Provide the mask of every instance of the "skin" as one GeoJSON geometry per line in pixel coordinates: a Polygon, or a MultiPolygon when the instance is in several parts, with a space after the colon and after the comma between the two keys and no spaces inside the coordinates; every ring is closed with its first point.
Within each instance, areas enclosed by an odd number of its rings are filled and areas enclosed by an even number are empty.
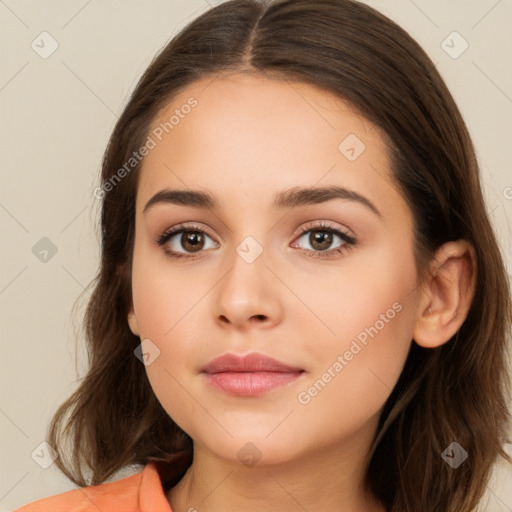
{"type": "MultiPolygon", "coordinates": [[[[149,339],[161,352],[146,368],[150,384],[165,410],[194,441],[194,461],[184,477],[166,494],[173,511],[270,510],[340,511],[384,511],[383,507],[365,485],[365,466],[382,408],[400,375],[413,339],[424,347],[435,347],[449,340],[464,320],[472,297],[474,256],[471,246],[462,241],[448,243],[439,250],[432,261],[432,277],[420,286],[413,250],[413,221],[411,211],[393,183],[385,145],[378,129],[339,98],[306,84],[273,80],[262,75],[232,74],[193,83],[172,100],[153,123],[156,128],[192,97],[199,103],[145,157],[138,185],[132,283],[133,303],[127,318],[132,332],[143,340],[149,339]],[[305,370],[299,380],[257,397],[233,397],[212,388],[198,369],[216,357],[227,352],[242,355],[255,351],[305,370]],[[366,197],[380,210],[382,217],[356,201],[344,199],[276,211],[269,207],[276,193],[292,186],[344,186],[366,197]],[[351,347],[352,341],[398,302],[402,309],[306,404],[298,402],[298,393],[306,391],[351,347]],[[325,260],[314,256],[321,252],[299,228],[316,228],[321,220],[357,239],[356,245],[325,260]],[[151,197],[164,188],[208,191],[217,197],[220,208],[204,210],[182,205],[160,203],[142,212],[151,197]],[[181,244],[179,233],[165,245],[186,255],[174,260],[155,242],[164,230],[182,223],[193,223],[206,231],[204,248],[197,254],[181,244]],[[350,134],[355,134],[367,147],[356,160],[350,162],[337,146],[350,134]],[[235,251],[247,236],[253,237],[264,251],[250,264],[235,251]],[[243,447],[262,457],[249,468],[237,454],[243,447]]],[[[328,251],[344,244],[335,235],[328,251]]]]}

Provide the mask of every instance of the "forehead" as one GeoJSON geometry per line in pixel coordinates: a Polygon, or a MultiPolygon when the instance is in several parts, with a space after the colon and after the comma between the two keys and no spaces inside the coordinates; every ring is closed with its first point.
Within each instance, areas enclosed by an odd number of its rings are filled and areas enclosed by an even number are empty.
{"type": "Polygon", "coordinates": [[[233,74],[207,78],[193,83],[173,98],[159,113],[153,122],[149,134],[155,141],[155,146],[144,159],[139,183],[138,206],[140,211],[142,201],[163,187],[195,188],[200,187],[219,193],[219,197],[256,198],[273,198],[275,191],[292,186],[306,186],[336,184],[356,189],[364,188],[366,194],[377,196],[392,185],[386,145],[379,129],[359,114],[346,102],[333,94],[308,84],[271,78],[261,75],[233,74]]]}

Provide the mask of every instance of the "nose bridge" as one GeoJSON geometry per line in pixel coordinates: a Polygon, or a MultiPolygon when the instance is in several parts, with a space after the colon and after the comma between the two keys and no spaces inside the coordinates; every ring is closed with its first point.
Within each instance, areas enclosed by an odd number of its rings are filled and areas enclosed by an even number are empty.
{"type": "MultiPolygon", "coordinates": [[[[258,241],[255,236],[247,235],[242,240],[234,249],[233,256],[229,259],[230,269],[219,284],[217,302],[217,317],[223,317],[231,323],[240,325],[255,317],[269,321],[275,321],[281,309],[279,304],[278,291],[274,283],[275,279],[267,267],[269,249],[264,247],[262,242],[258,241]]],[[[262,239],[264,235],[256,235],[262,239]]]]}
{"type": "Polygon", "coordinates": [[[232,224],[230,237],[234,252],[233,256],[230,262],[234,267],[232,272],[240,268],[243,274],[247,273],[252,274],[254,264],[257,263],[256,267],[259,272],[268,272],[263,263],[268,260],[268,255],[270,236],[268,227],[261,211],[261,206],[254,202],[248,192],[242,196],[238,195],[238,200],[234,210],[237,212],[236,217],[236,222],[232,224]]]}
{"type": "Polygon", "coordinates": [[[264,248],[262,240],[261,244],[252,234],[244,237],[239,244],[234,247],[234,253],[230,259],[231,269],[227,277],[229,287],[241,298],[246,296],[245,300],[254,299],[264,293],[265,284],[268,280],[266,274],[270,271],[265,267],[268,263],[268,248],[264,248]]]}

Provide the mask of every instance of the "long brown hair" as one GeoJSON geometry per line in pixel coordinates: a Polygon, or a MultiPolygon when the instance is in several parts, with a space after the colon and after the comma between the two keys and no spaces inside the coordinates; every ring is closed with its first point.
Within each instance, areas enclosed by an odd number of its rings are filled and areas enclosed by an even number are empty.
{"type": "Polygon", "coordinates": [[[484,203],[474,148],[462,117],[448,89],[428,56],[404,30],[374,9],[353,0],[231,0],[211,9],[186,26],[156,57],[141,78],[116,125],[104,155],[101,180],[112,185],[101,189],[101,264],[86,311],[84,326],[89,355],[89,369],[75,393],[58,409],[50,426],[48,440],[60,455],[56,463],[68,477],[81,486],[101,483],[127,465],[168,458],[173,452],[192,449],[192,439],[178,427],[159,404],[149,384],[144,366],[133,354],[141,340],[130,332],[126,319],[131,296],[131,261],[134,243],[135,203],[140,163],[113,184],[113,177],[144,143],[153,120],[176,94],[196,80],[226,72],[253,72],[314,85],[337,95],[382,129],[387,139],[394,179],[414,215],[415,254],[420,271],[424,271],[435,250],[447,240],[467,239],[476,249],[477,271],[475,296],[465,322],[451,341],[435,349],[424,349],[413,343],[401,376],[384,407],[366,475],[373,490],[391,512],[459,512],[474,509],[484,492],[493,464],[500,455],[511,462],[503,447],[507,437],[510,415],[507,406],[510,388],[507,342],[511,323],[510,296],[507,274],[484,203]],[[443,460],[441,453],[455,440],[468,452],[468,459],[455,470],[443,460]]]}

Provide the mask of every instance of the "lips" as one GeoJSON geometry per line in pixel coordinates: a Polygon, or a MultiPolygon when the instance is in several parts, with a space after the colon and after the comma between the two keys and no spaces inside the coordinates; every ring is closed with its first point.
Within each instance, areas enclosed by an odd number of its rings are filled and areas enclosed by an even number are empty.
{"type": "Polygon", "coordinates": [[[242,357],[231,354],[226,354],[216,358],[201,369],[202,372],[209,373],[234,372],[294,372],[303,371],[300,368],[289,366],[279,361],[264,355],[257,353],[251,353],[242,357]]]}
{"type": "Polygon", "coordinates": [[[259,396],[275,388],[291,383],[297,379],[304,373],[303,369],[287,365],[277,360],[258,353],[252,353],[242,357],[231,354],[225,354],[211,361],[201,369],[208,382],[215,389],[236,396],[259,396]]]}

